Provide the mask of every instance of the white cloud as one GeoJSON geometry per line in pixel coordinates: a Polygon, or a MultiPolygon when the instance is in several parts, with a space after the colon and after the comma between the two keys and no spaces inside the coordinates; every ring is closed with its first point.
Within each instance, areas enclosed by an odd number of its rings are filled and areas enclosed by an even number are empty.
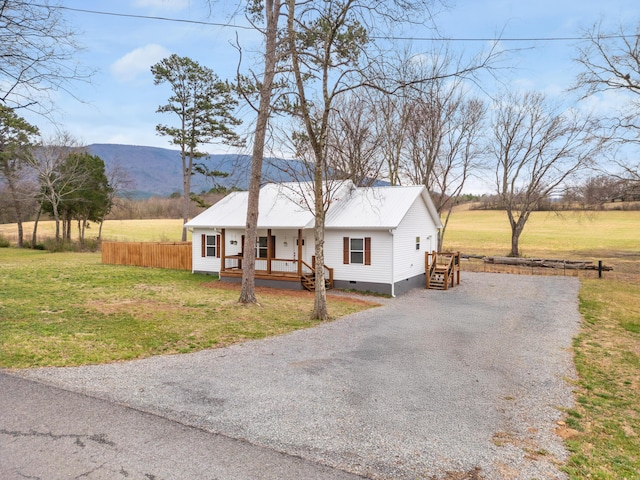
{"type": "Polygon", "coordinates": [[[189,5],[189,0],[135,0],[133,4],[135,8],[136,7],[140,7],[144,8],[149,7],[160,10],[178,11],[187,8],[189,5]]]}
{"type": "Polygon", "coordinates": [[[148,73],[152,65],[169,56],[171,52],[161,45],[154,44],[150,44],[143,47],[138,48],[126,54],[111,65],[110,70],[112,75],[120,82],[131,82],[137,79],[141,74],[148,73]]]}

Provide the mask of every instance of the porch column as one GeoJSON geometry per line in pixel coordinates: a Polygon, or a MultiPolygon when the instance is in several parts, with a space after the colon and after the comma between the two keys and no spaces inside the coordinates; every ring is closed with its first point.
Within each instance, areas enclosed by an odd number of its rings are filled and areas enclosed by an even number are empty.
{"type": "Polygon", "coordinates": [[[272,245],[272,230],[268,228],[267,233],[267,273],[271,275],[271,254],[273,246],[272,245]]]}
{"type": "Polygon", "coordinates": [[[302,275],[302,253],[303,249],[302,248],[302,229],[298,229],[297,251],[297,274],[300,278],[302,275]]]}
{"type": "Polygon", "coordinates": [[[220,250],[221,264],[220,271],[223,272],[225,271],[225,263],[226,265],[225,258],[225,228],[221,229],[221,235],[220,250]]]}

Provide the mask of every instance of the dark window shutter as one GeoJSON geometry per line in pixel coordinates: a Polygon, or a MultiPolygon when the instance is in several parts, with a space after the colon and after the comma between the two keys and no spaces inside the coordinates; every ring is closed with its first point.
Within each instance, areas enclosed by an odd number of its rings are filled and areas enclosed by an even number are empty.
{"type": "Polygon", "coordinates": [[[371,238],[369,237],[365,237],[364,246],[364,264],[367,265],[371,265],[371,238]]]}
{"type": "Polygon", "coordinates": [[[276,258],[276,238],[275,236],[271,236],[270,251],[270,257],[272,258],[276,258]]]}
{"type": "Polygon", "coordinates": [[[241,238],[241,250],[240,254],[243,255],[244,253],[245,239],[245,235],[242,235],[241,238]]]}
{"type": "Polygon", "coordinates": [[[202,257],[206,257],[206,234],[202,234],[201,237],[201,255],[202,257]]]}
{"type": "Polygon", "coordinates": [[[349,237],[343,237],[343,264],[349,264],[350,262],[350,242],[349,237]]]}
{"type": "Polygon", "coordinates": [[[216,235],[216,257],[219,258],[220,258],[221,254],[220,249],[221,236],[220,235],[216,235]]]}

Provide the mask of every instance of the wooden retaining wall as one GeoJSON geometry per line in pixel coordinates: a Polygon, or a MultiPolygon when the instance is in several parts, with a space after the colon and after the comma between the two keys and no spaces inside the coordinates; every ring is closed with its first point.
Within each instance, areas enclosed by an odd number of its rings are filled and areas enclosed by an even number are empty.
{"type": "Polygon", "coordinates": [[[102,242],[101,248],[103,264],[140,266],[181,270],[192,270],[192,247],[190,242],[102,242]]]}

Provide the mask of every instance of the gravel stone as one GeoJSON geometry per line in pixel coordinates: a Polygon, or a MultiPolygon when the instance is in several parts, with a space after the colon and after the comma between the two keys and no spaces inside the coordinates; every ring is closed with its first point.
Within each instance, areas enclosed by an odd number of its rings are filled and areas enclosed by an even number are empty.
{"type": "Polygon", "coordinates": [[[417,479],[471,478],[494,479],[566,479],[558,467],[569,455],[554,430],[563,410],[574,405],[569,380],[576,377],[570,344],[580,325],[577,296],[580,282],[574,277],[542,277],[464,272],[461,285],[447,291],[416,289],[398,298],[381,300],[382,306],[315,327],[272,338],[184,355],[160,356],[137,361],[85,367],[36,369],[17,372],[23,376],[146,411],[186,424],[375,479],[417,479]]]}

